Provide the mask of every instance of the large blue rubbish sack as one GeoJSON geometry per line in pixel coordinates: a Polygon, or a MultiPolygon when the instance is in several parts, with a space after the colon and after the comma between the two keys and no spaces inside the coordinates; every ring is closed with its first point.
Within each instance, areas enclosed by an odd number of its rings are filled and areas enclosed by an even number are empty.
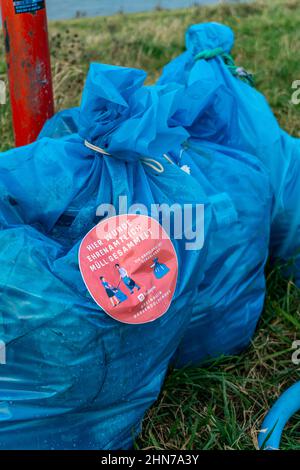
{"type": "MultiPolygon", "coordinates": [[[[196,179],[210,199],[215,222],[206,241],[208,252],[204,267],[204,277],[198,288],[198,295],[193,307],[193,315],[186,334],[172,362],[178,367],[201,362],[221,355],[236,354],[249,345],[263,309],[265,294],[265,282],[264,269],[268,254],[271,209],[273,201],[268,172],[260,161],[254,156],[208,140],[204,130],[199,131],[202,115],[210,111],[218,85],[213,82],[207,82],[205,93],[199,95],[199,86],[196,82],[178,90],[182,99],[177,101],[170,119],[170,126],[184,125],[189,130],[196,129],[202,138],[188,137],[182,144],[174,147],[167,155],[171,162],[188,173],[192,179],[196,179]]],[[[41,136],[64,134],[78,128],[78,110],[63,111],[48,123],[41,136]]],[[[234,111],[229,107],[227,116],[234,111]]],[[[169,84],[171,90],[173,85],[169,84]]]]}
{"type": "Polygon", "coordinates": [[[209,254],[205,264],[205,277],[198,290],[199,294],[197,302],[194,306],[192,319],[175,357],[175,365],[180,366],[192,364],[196,365],[203,361],[223,355],[233,355],[239,353],[248,346],[253,336],[263,309],[266,291],[264,270],[268,255],[269,233],[272,198],[268,174],[262,164],[254,159],[251,155],[202,140],[190,139],[183,150],[171,153],[173,160],[184,167],[189,168],[190,174],[203,184],[203,173],[211,184],[205,185],[206,191],[210,196],[218,226],[212,233],[208,241],[209,254]]]}
{"type": "Polygon", "coordinates": [[[295,275],[297,284],[300,284],[300,140],[290,136],[280,128],[264,96],[251,86],[252,78],[242,67],[236,67],[230,54],[234,44],[234,34],[229,27],[217,23],[195,24],[189,28],[186,34],[187,51],[166,65],[158,84],[164,84],[173,82],[189,85],[198,82],[199,94],[203,101],[208,85],[213,82],[215,89],[210,98],[210,106],[205,109],[197,125],[187,130],[196,137],[205,137],[213,142],[221,143],[257,156],[268,168],[275,199],[273,211],[270,249],[272,257],[279,259],[290,266],[286,273],[295,275]]]}
{"type": "MultiPolygon", "coordinates": [[[[189,322],[198,297],[198,287],[203,283],[205,262],[208,252],[207,244],[200,250],[186,251],[186,240],[173,238],[179,269],[177,288],[169,311],[153,323],[138,325],[120,323],[105,314],[88,293],[78,268],[78,251],[82,238],[100,221],[95,212],[100,203],[114,204],[118,208],[119,195],[128,196],[129,204],[142,203],[148,208],[153,204],[205,204],[205,239],[209,239],[214,222],[209,199],[201,183],[161,156],[179,145],[189,136],[182,126],[169,124],[182,92],[180,87],[144,87],[145,73],[136,70],[95,64],[91,67],[84,91],[81,108],[66,113],[66,120],[56,117],[45,126],[45,134],[53,132],[54,138],[43,137],[34,144],[0,154],[0,239],[1,243],[0,300],[0,339],[6,343],[7,364],[0,367],[0,449],[126,449],[131,447],[145,413],[158,396],[170,361],[189,322]],[[84,142],[106,149],[112,156],[108,157],[87,147],[84,142]],[[150,166],[141,159],[152,158],[150,166]]],[[[190,230],[195,229],[191,220],[190,230]]]]}

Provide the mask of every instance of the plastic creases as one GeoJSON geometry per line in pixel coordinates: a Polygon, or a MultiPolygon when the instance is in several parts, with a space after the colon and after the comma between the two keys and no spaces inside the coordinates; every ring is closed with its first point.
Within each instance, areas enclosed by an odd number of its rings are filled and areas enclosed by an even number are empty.
{"type": "MultiPolygon", "coordinates": [[[[81,108],[68,113],[69,119],[64,128],[62,138],[42,138],[32,145],[0,154],[0,240],[1,244],[0,299],[0,339],[6,346],[6,365],[0,366],[0,449],[126,449],[131,447],[145,412],[157,398],[169,363],[190,320],[200,285],[203,281],[207,246],[200,250],[186,250],[186,240],[171,236],[176,252],[179,267],[177,287],[169,311],[158,320],[148,324],[132,325],[117,322],[105,313],[91,298],[80,274],[78,263],[78,250],[83,237],[101,220],[96,214],[100,204],[113,204],[119,213],[119,196],[127,196],[128,204],[143,204],[146,208],[163,203],[168,207],[176,202],[178,206],[204,204],[205,226],[203,236],[209,240],[212,224],[211,205],[199,182],[161,156],[180,143],[188,134],[181,126],[169,126],[168,122],[178,97],[178,90],[173,87],[142,87],[146,75],[138,70],[93,64],[86,83],[81,108]],[[91,150],[87,145],[103,146],[111,156],[91,150]],[[79,118],[79,133],[72,126],[79,118]]],[[[56,117],[47,126],[48,131],[60,128],[60,118],[56,117]]],[[[196,228],[192,219],[187,228],[190,234],[196,228]]]]}
{"type": "Polygon", "coordinates": [[[221,143],[257,156],[269,170],[275,199],[272,217],[271,242],[271,256],[285,262],[293,261],[287,273],[295,275],[297,284],[300,285],[300,256],[298,256],[300,245],[300,141],[290,136],[280,128],[264,96],[248,84],[249,76],[243,68],[235,66],[229,54],[234,44],[234,35],[229,27],[215,23],[192,25],[188,30],[186,36],[187,51],[166,66],[158,83],[163,84],[174,82],[187,85],[198,82],[199,94],[205,96],[208,83],[215,83],[216,92],[210,108],[206,108],[198,123],[188,130],[195,137],[204,137],[214,142],[221,143]]]}
{"type": "Polygon", "coordinates": [[[248,154],[198,139],[190,139],[180,152],[173,152],[169,154],[179,166],[188,169],[189,173],[201,183],[211,200],[215,219],[217,223],[217,229],[213,231],[208,242],[209,255],[206,261],[204,282],[199,285],[197,302],[193,307],[192,320],[176,354],[175,363],[178,366],[197,364],[206,359],[217,358],[222,355],[237,354],[249,345],[262,312],[265,298],[265,280],[264,269],[268,254],[269,233],[272,198],[268,173],[260,162],[248,154]]]}

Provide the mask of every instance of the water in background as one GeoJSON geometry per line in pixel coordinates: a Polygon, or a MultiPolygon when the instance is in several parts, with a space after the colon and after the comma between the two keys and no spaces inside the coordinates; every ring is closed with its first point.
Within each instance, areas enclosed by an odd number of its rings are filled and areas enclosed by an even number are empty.
{"type": "Polygon", "coordinates": [[[125,13],[137,12],[153,10],[157,7],[166,8],[176,8],[189,7],[196,4],[209,4],[218,3],[218,0],[46,0],[49,19],[64,19],[85,16],[111,15],[121,11],[125,13]]]}

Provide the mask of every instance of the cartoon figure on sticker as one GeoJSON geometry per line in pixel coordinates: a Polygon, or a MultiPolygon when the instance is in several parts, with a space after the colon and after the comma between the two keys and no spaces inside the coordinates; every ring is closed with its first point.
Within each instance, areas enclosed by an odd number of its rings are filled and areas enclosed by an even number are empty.
{"type": "Polygon", "coordinates": [[[117,287],[112,286],[106,279],[103,275],[102,277],[101,275],[100,280],[106,292],[107,296],[108,296],[113,307],[115,307],[126,300],[127,296],[117,287]]]}
{"type": "Polygon", "coordinates": [[[154,269],[154,274],[157,279],[160,279],[167,275],[170,271],[170,270],[167,265],[160,263],[158,258],[156,258],[153,260],[154,264],[150,267],[154,269]]]}
{"type": "Polygon", "coordinates": [[[122,267],[118,264],[116,264],[115,267],[118,271],[120,275],[120,279],[128,290],[129,290],[131,295],[133,294],[135,289],[138,291],[140,291],[141,287],[129,276],[127,270],[123,267],[122,267]]]}

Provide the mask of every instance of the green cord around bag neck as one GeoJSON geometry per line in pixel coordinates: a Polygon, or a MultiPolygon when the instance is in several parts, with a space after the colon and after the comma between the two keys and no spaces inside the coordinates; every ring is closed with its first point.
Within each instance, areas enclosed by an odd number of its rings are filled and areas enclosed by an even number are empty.
{"type": "Polygon", "coordinates": [[[219,47],[214,49],[207,49],[199,53],[194,57],[195,61],[200,60],[209,60],[217,57],[221,57],[229,70],[233,76],[237,77],[249,84],[250,86],[254,86],[254,79],[253,75],[249,73],[242,67],[236,66],[235,62],[233,58],[229,53],[225,53],[223,49],[219,47]]]}

